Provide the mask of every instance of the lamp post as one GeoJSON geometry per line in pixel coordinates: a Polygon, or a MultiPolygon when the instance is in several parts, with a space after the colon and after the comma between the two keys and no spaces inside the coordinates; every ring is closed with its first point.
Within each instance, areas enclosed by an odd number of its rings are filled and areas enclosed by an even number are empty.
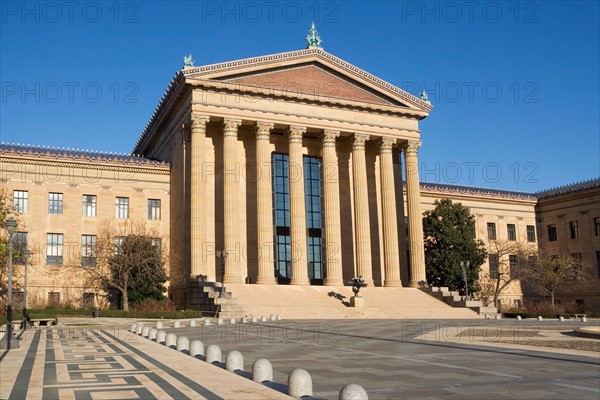
{"type": "Polygon", "coordinates": [[[468,285],[467,274],[467,269],[468,269],[470,265],[470,261],[466,261],[466,263],[462,261],[461,260],[460,264],[462,271],[464,281],[465,285],[465,300],[468,301],[469,299],[468,285]]]}
{"type": "Polygon", "coordinates": [[[217,251],[216,254],[219,259],[220,259],[221,273],[221,286],[220,297],[223,298],[224,296],[224,284],[225,264],[226,260],[228,256],[228,252],[225,250],[221,251],[217,251]]]}
{"type": "Polygon", "coordinates": [[[9,236],[8,247],[9,251],[8,258],[8,291],[7,300],[8,298],[7,307],[7,329],[4,337],[0,342],[0,348],[3,349],[19,348],[19,341],[13,337],[12,330],[12,270],[13,262],[12,264],[13,250],[13,237],[16,231],[17,226],[17,222],[14,218],[5,219],[5,228],[9,236]]]}
{"type": "Polygon", "coordinates": [[[27,295],[28,273],[28,264],[29,258],[31,254],[31,251],[27,249],[22,250],[22,256],[24,263],[24,292],[23,305],[22,316],[23,320],[22,325],[24,331],[28,328],[27,313],[27,295]]]}

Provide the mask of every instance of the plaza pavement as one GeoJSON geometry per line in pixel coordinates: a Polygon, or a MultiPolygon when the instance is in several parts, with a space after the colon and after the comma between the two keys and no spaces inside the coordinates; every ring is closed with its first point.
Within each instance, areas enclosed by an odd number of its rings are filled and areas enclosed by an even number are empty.
{"type": "MultiPolygon", "coordinates": [[[[250,371],[253,361],[260,357],[269,359],[274,367],[274,388],[284,391],[288,374],[295,368],[305,368],[312,376],[315,398],[337,399],[340,388],[346,383],[358,383],[366,389],[371,399],[598,399],[600,395],[600,355],[597,339],[579,338],[568,334],[574,329],[585,327],[589,330],[600,329],[598,320],[585,323],[569,321],[459,320],[434,321],[430,320],[307,320],[285,321],[215,326],[217,325],[164,329],[169,332],[201,340],[207,345],[218,344],[223,350],[223,359],[228,351],[237,350],[244,354],[245,371],[250,371]],[[546,343],[560,348],[538,346],[546,343]]],[[[0,399],[74,398],[78,399],[123,398],[166,399],[171,398],[274,399],[288,397],[243,377],[227,371],[128,332],[122,320],[62,320],[60,327],[28,331],[21,348],[4,355],[0,364],[1,380],[0,399]],[[101,322],[102,325],[82,326],[78,324],[101,322]]]]}

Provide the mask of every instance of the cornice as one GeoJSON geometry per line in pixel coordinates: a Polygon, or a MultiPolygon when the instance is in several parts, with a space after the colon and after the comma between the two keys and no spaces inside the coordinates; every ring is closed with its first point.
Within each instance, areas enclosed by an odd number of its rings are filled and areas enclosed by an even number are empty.
{"type": "Polygon", "coordinates": [[[455,196],[462,196],[465,200],[470,199],[471,201],[474,197],[485,198],[495,201],[501,200],[512,201],[516,200],[523,201],[534,204],[538,201],[535,195],[531,193],[510,191],[485,188],[440,184],[425,182],[420,182],[420,190],[423,195],[427,195],[427,191],[431,193],[433,198],[436,193],[448,194],[455,196]]]}

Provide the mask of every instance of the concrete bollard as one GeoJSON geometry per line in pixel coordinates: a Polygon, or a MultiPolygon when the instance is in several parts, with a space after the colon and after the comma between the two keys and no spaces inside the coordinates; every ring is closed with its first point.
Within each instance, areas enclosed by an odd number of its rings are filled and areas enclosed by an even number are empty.
{"type": "Polygon", "coordinates": [[[489,315],[487,314],[485,314],[484,317],[484,319],[487,319],[485,320],[489,319],[489,315]]]}
{"type": "Polygon", "coordinates": [[[195,320],[190,320],[189,325],[191,327],[196,327],[197,325],[197,321],[195,320]]]}
{"type": "Polygon", "coordinates": [[[148,333],[148,339],[151,340],[156,340],[157,332],[158,332],[155,328],[151,328],[148,333]]]}
{"type": "Polygon", "coordinates": [[[190,345],[189,339],[185,336],[181,336],[177,338],[176,343],[176,347],[177,351],[185,351],[189,350],[189,343],[190,345]]]}
{"type": "Polygon", "coordinates": [[[302,369],[295,369],[288,375],[288,394],[292,397],[296,398],[300,398],[304,396],[313,396],[313,390],[312,379],[310,375],[306,370],[302,369]]]}
{"type": "Polygon", "coordinates": [[[204,319],[203,324],[205,326],[209,326],[210,324],[210,320],[208,319],[204,319]]]}
{"type": "Polygon", "coordinates": [[[142,337],[148,337],[149,331],[152,328],[145,326],[142,329],[142,334],[141,332],[142,337]]]}
{"type": "Polygon", "coordinates": [[[176,320],[178,321],[174,321],[173,326],[173,328],[180,328],[181,326],[181,325],[180,321],[176,320]]]}
{"type": "Polygon", "coordinates": [[[563,316],[559,316],[558,320],[561,322],[565,321],[564,320],[564,317],[563,316]]]}
{"type": "Polygon", "coordinates": [[[245,316],[241,318],[241,323],[245,324],[249,323],[248,322],[247,316],[246,318],[245,316]]]}
{"type": "Polygon", "coordinates": [[[256,316],[252,316],[251,321],[253,323],[257,323],[258,320],[256,316]]]}
{"type": "Polygon", "coordinates": [[[368,395],[365,389],[361,386],[357,384],[347,384],[340,391],[338,399],[341,400],[368,400],[368,395]]]}
{"type": "Polygon", "coordinates": [[[158,331],[159,330],[163,329],[164,325],[163,327],[163,322],[161,321],[156,321],[155,327],[158,331]]]}
{"type": "Polygon", "coordinates": [[[229,324],[233,325],[236,324],[236,319],[234,318],[230,318],[229,323],[229,324]]]}
{"type": "Polygon", "coordinates": [[[222,326],[224,322],[222,318],[218,318],[217,320],[217,324],[218,326],[222,326]]]}
{"type": "Polygon", "coordinates": [[[190,344],[190,348],[189,350],[190,356],[195,356],[199,355],[204,356],[205,352],[204,351],[204,345],[202,341],[198,340],[193,340],[190,344]]]}
{"type": "Polygon", "coordinates": [[[219,346],[217,345],[209,345],[206,350],[206,362],[210,363],[221,362],[222,356],[221,350],[219,346]]]}
{"type": "Polygon", "coordinates": [[[267,317],[263,315],[262,317],[261,315],[261,322],[267,322],[267,317]]]}
{"type": "Polygon", "coordinates": [[[167,336],[166,332],[162,330],[160,330],[157,332],[156,341],[158,343],[164,344],[167,336]]]}
{"type": "Polygon", "coordinates": [[[537,319],[539,321],[543,321],[543,317],[542,316],[538,316],[537,319]]]}
{"type": "Polygon", "coordinates": [[[177,336],[173,333],[168,333],[166,336],[165,342],[165,346],[169,347],[173,346],[176,346],[177,336]]]}
{"type": "Polygon", "coordinates": [[[239,370],[244,370],[244,361],[242,353],[238,351],[234,350],[227,353],[226,358],[226,370],[232,372],[239,370]]]}
{"type": "Polygon", "coordinates": [[[259,358],[254,361],[252,368],[252,377],[253,381],[260,383],[267,381],[273,381],[273,370],[272,365],[267,359],[263,358],[259,358]]]}
{"type": "Polygon", "coordinates": [[[516,318],[518,321],[522,320],[522,317],[519,315],[518,314],[516,318]]]}
{"type": "Polygon", "coordinates": [[[139,335],[141,335],[144,324],[143,323],[139,323],[136,325],[136,329],[135,333],[139,335]]]}
{"type": "Polygon", "coordinates": [[[137,324],[139,323],[135,322],[129,325],[129,332],[135,333],[137,329],[137,324]]]}
{"type": "Polygon", "coordinates": [[[502,316],[500,315],[502,314],[496,314],[495,318],[496,320],[500,320],[502,316]]]}
{"type": "Polygon", "coordinates": [[[282,319],[282,317],[279,313],[276,318],[277,318],[278,321],[281,321],[282,319]]]}
{"type": "Polygon", "coordinates": [[[584,316],[582,317],[581,318],[581,322],[585,322],[583,323],[587,322],[587,318],[584,316]]]}
{"type": "Polygon", "coordinates": [[[270,316],[270,321],[276,321],[276,316],[272,314],[270,316]]]}

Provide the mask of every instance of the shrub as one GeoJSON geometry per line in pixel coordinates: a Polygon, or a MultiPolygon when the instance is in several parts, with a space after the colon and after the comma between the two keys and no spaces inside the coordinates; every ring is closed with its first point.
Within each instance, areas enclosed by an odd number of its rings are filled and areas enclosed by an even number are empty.
{"type": "Polygon", "coordinates": [[[175,306],[173,302],[168,299],[157,300],[153,298],[148,298],[132,305],[132,311],[137,312],[173,312],[177,311],[175,306]]]}

